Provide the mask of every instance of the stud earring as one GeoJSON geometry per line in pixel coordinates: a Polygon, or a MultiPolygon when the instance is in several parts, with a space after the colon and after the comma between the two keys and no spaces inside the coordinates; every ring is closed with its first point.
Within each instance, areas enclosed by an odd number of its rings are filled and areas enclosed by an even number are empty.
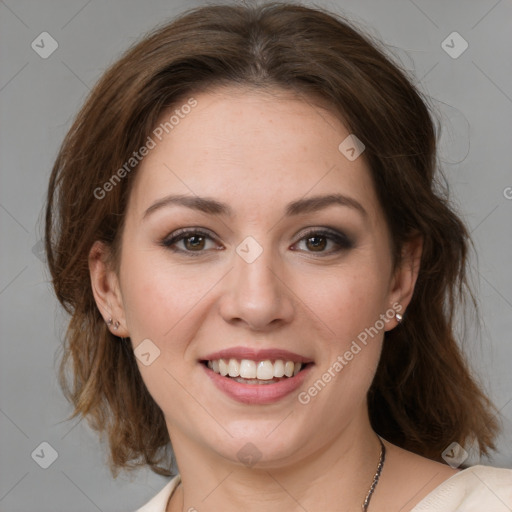
{"type": "Polygon", "coordinates": [[[403,315],[399,313],[395,313],[395,318],[398,323],[401,323],[403,318],[403,315]]]}
{"type": "Polygon", "coordinates": [[[119,328],[120,324],[118,321],[115,321],[115,323],[111,317],[107,320],[107,325],[109,326],[113,326],[114,330],[117,330],[119,328]]]}

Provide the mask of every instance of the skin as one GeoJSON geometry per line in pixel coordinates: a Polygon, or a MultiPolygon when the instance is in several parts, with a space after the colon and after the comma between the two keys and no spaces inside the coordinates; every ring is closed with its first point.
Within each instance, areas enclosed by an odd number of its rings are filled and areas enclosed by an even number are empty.
{"type": "MultiPolygon", "coordinates": [[[[315,363],[300,391],[309,389],[358,336],[398,302],[405,311],[413,293],[421,255],[421,238],[404,245],[402,266],[394,269],[390,234],[363,155],[351,162],[337,149],[349,133],[340,120],[319,105],[279,90],[265,92],[231,87],[195,95],[198,105],[144,158],[137,172],[128,204],[118,273],[107,264],[108,248],[97,242],[91,250],[89,263],[96,302],[104,317],[120,321],[116,336],[130,337],[134,349],[148,337],[161,353],[148,367],[137,361],[146,386],[164,414],[183,481],[168,503],[167,511],[233,511],[332,510],[343,503],[345,511],[360,511],[379,461],[380,446],[368,420],[366,396],[378,363],[384,332],[397,326],[394,317],[306,406],[297,401],[297,391],[271,405],[242,404],[226,396],[212,384],[199,360],[209,353],[234,346],[286,349],[312,359],[315,363]],[[144,216],[149,206],[171,194],[206,197],[225,203],[234,211],[232,217],[201,212],[179,205],[163,206],[144,216]],[[337,205],[293,216],[285,216],[285,206],[295,200],[334,193],[343,194],[358,202],[366,213],[348,206],[337,205]],[[161,242],[178,228],[199,227],[211,233],[212,239],[176,242],[175,247],[195,253],[191,257],[162,246],[161,242]],[[348,235],[353,246],[339,248],[335,242],[320,238],[312,245],[308,232],[327,227],[348,235]],[[264,251],[253,263],[247,263],[235,250],[248,235],[254,238],[264,251]],[[247,468],[236,453],[250,441],[262,455],[257,464],[247,468]]],[[[456,470],[402,450],[386,442],[388,451],[382,475],[372,499],[370,510],[407,511],[456,470]]]]}

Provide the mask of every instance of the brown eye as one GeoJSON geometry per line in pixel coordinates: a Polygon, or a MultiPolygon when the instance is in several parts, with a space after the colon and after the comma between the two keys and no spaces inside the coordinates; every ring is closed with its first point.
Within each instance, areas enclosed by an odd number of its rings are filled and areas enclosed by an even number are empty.
{"type": "Polygon", "coordinates": [[[170,235],[160,242],[161,245],[177,253],[193,256],[197,256],[208,253],[212,250],[218,250],[222,248],[215,240],[213,236],[206,232],[191,228],[193,229],[180,229],[170,235]]]}
{"type": "Polygon", "coordinates": [[[327,245],[327,241],[325,237],[321,236],[313,236],[308,238],[307,239],[306,244],[307,248],[314,252],[320,252],[324,250],[327,245]]]}
{"type": "Polygon", "coordinates": [[[326,256],[354,248],[354,242],[345,234],[341,232],[324,229],[317,229],[305,234],[292,248],[292,250],[300,250],[309,253],[316,253],[320,256],[326,256]]]}
{"type": "Polygon", "coordinates": [[[185,248],[188,250],[200,250],[204,249],[205,243],[205,238],[206,237],[193,235],[183,239],[184,241],[185,248]]]}

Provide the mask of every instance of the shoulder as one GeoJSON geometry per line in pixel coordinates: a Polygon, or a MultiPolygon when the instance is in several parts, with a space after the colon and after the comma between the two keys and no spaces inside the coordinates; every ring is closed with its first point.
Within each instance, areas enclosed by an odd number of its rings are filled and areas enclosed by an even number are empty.
{"type": "Polygon", "coordinates": [[[384,440],[386,448],[386,457],[381,479],[375,493],[375,502],[379,501],[383,510],[399,510],[408,511],[442,483],[459,472],[449,466],[429,459],[404,449],[384,440]]]}
{"type": "Polygon", "coordinates": [[[375,492],[375,501],[380,503],[382,510],[399,510],[414,512],[453,512],[457,511],[472,512],[512,512],[512,470],[481,466],[476,466],[463,470],[458,470],[401,448],[385,441],[389,453],[380,483],[375,492]],[[498,503],[495,507],[494,502],[498,503]]]}
{"type": "Polygon", "coordinates": [[[141,507],[134,512],[165,512],[166,510],[169,499],[181,480],[179,473],[167,483],[151,500],[141,507]]]}
{"type": "Polygon", "coordinates": [[[484,510],[491,512],[509,512],[512,508],[512,470],[478,465],[458,472],[446,480],[429,494],[413,508],[411,512],[454,512],[463,508],[465,512],[474,512],[484,510]]]}

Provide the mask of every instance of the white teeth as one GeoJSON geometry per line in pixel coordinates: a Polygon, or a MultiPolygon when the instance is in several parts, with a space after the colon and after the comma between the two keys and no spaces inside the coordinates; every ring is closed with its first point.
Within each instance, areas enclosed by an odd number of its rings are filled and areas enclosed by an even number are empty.
{"type": "Polygon", "coordinates": [[[228,368],[228,364],[225,359],[220,359],[219,362],[219,372],[222,376],[226,376],[227,375],[229,370],[228,368]]]}
{"type": "Polygon", "coordinates": [[[228,360],[223,359],[208,361],[206,365],[216,373],[224,376],[228,376],[238,380],[238,378],[245,379],[258,379],[264,381],[268,381],[274,378],[291,377],[297,375],[303,367],[302,363],[291,361],[278,360],[274,361],[269,360],[257,361],[246,359],[239,360],[232,358],[228,360]]]}
{"type": "Polygon", "coordinates": [[[271,380],[274,376],[274,368],[272,363],[269,359],[264,361],[260,361],[257,366],[257,378],[261,380],[271,380]]]}
{"type": "Polygon", "coordinates": [[[257,376],[257,372],[256,365],[255,361],[244,359],[241,361],[240,368],[240,377],[247,379],[255,379],[257,376]]]}
{"type": "Polygon", "coordinates": [[[240,374],[240,364],[237,360],[233,358],[229,360],[228,371],[228,373],[230,377],[238,377],[240,374]]]}
{"type": "Polygon", "coordinates": [[[280,378],[284,376],[285,372],[285,370],[284,361],[280,360],[277,360],[274,364],[274,376],[280,378]]]}
{"type": "Polygon", "coordinates": [[[292,377],[294,370],[294,366],[295,366],[293,361],[287,361],[285,364],[285,375],[288,377],[292,377]]]}

